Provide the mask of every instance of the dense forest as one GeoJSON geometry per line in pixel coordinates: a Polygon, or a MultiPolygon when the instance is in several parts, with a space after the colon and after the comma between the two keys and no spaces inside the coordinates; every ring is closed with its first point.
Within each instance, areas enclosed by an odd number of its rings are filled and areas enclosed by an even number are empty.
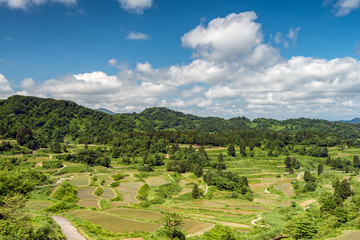
{"type": "Polygon", "coordinates": [[[345,141],[349,145],[356,145],[360,144],[358,140],[360,133],[360,125],[338,122],[331,122],[324,120],[300,118],[281,121],[272,119],[258,118],[251,121],[245,117],[239,117],[228,119],[213,117],[200,117],[171,110],[157,107],[149,108],[138,114],[118,114],[112,115],[83,107],[71,101],[48,99],[15,95],[5,100],[0,100],[0,137],[6,139],[17,139],[20,145],[33,149],[49,146],[55,142],[77,141],[79,143],[89,143],[102,144],[113,143],[127,139],[147,138],[154,139],[164,138],[171,143],[202,144],[209,144],[217,146],[222,146],[232,143],[238,144],[243,140],[245,145],[259,144],[260,140],[278,141],[273,145],[287,145],[294,142],[322,146],[333,146],[345,141]]]}

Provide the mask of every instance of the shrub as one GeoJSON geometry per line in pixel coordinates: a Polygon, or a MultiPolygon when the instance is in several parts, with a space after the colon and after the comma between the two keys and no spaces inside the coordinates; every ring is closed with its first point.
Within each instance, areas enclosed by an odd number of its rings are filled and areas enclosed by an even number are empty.
{"type": "Polygon", "coordinates": [[[94,195],[99,196],[104,192],[102,188],[99,187],[94,191],[94,195]]]}

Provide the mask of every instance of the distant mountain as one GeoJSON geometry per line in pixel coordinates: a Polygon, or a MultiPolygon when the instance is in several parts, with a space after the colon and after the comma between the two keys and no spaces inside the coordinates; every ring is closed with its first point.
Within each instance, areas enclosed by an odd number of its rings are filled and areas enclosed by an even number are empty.
{"type": "Polygon", "coordinates": [[[340,120],[340,122],[347,123],[355,124],[359,124],[360,122],[360,118],[357,117],[351,120],[340,120]]]}
{"type": "MultiPolygon", "coordinates": [[[[0,101],[0,138],[15,139],[20,128],[27,127],[32,130],[37,139],[42,138],[44,144],[55,139],[61,141],[66,138],[89,143],[95,142],[106,143],[115,138],[121,139],[122,134],[128,133],[155,132],[159,130],[165,130],[178,131],[181,136],[181,131],[192,131],[194,140],[197,133],[208,133],[207,138],[213,137],[210,133],[233,134],[234,139],[239,138],[239,133],[253,129],[255,135],[267,129],[271,134],[286,133],[295,136],[300,131],[313,131],[325,136],[340,136],[347,139],[360,137],[360,125],[341,122],[334,122],[318,119],[297,118],[280,121],[275,119],[257,118],[252,121],[245,117],[238,117],[227,119],[216,117],[203,117],[187,114],[162,107],[154,107],[146,109],[140,113],[115,114],[104,108],[96,110],[86,108],[71,101],[50,99],[27,96],[19,96],[15,95],[7,99],[0,101]]],[[[360,118],[351,120],[352,123],[360,123],[360,118]]],[[[307,132],[310,138],[311,133],[307,132]]]]}
{"type": "Polygon", "coordinates": [[[100,109],[96,109],[96,111],[103,112],[107,114],[114,115],[115,113],[107,109],[103,108],[98,108],[100,109]]]}

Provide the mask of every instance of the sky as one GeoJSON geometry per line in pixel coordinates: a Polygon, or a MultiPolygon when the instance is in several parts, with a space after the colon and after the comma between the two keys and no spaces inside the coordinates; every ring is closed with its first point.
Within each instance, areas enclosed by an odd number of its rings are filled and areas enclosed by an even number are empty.
{"type": "Polygon", "coordinates": [[[360,117],[360,0],[0,0],[0,100],[15,94],[71,100],[91,108],[106,108],[116,113],[139,112],[148,107],[158,106],[201,116],[215,116],[227,118],[245,116],[252,119],[259,117],[282,119],[305,117],[336,120],[360,117]]]}

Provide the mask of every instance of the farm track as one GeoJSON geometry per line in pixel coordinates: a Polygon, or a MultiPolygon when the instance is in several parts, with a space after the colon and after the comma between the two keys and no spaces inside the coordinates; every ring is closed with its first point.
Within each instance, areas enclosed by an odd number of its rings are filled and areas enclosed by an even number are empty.
{"type": "Polygon", "coordinates": [[[261,227],[265,227],[268,228],[268,226],[264,225],[257,224],[256,222],[262,220],[262,219],[261,215],[258,215],[258,218],[251,221],[251,224],[257,226],[261,227]]]}
{"type": "Polygon", "coordinates": [[[71,222],[69,222],[66,218],[58,216],[51,216],[61,228],[62,231],[67,238],[69,240],[86,240],[86,238],[81,235],[71,222]]]}

